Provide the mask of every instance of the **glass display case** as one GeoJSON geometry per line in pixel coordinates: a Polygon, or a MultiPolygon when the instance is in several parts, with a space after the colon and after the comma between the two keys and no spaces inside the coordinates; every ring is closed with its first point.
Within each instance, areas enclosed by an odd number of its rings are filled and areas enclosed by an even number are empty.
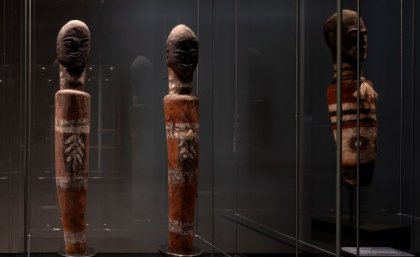
{"type": "Polygon", "coordinates": [[[168,70],[166,60],[166,40],[173,27],[182,23],[194,30],[199,42],[199,59],[193,82],[193,94],[199,97],[199,175],[194,227],[194,244],[206,255],[235,256],[288,255],[345,256],[416,256],[420,251],[420,211],[417,202],[420,198],[417,157],[420,153],[416,146],[420,139],[415,135],[419,125],[418,87],[420,6],[416,0],[281,0],[0,0],[0,130],[0,197],[2,205],[0,216],[0,254],[55,255],[64,244],[62,223],[56,189],[55,160],[55,94],[60,89],[59,64],[56,51],[57,33],[66,22],[76,19],[84,21],[91,31],[91,52],[86,68],[85,90],[91,95],[89,170],[87,201],[86,236],[88,245],[98,253],[159,255],[159,247],[168,243],[168,160],[163,99],[168,93],[168,70]],[[338,16],[336,24],[343,37],[332,34],[332,42],[324,32],[324,24],[336,11],[346,9],[354,10],[363,20],[356,19],[352,31],[338,16]],[[334,52],[333,45],[340,49],[347,47],[348,37],[353,39],[354,60],[352,77],[356,86],[352,106],[346,99],[346,80],[349,73],[345,51],[334,52]],[[368,108],[363,105],[364,83],[369,84],[378,94],[376,102],[368,108]],[[366,181],[364,139],[369,140],[374,162],[366,181]],[[349,146],[355,152],[350,182],[343,172],[348,172],[346,150],[349,146]],[[366,118],[376,125],[375,136],[365,137],[366,118]],[[334,85],[334,105],[330,101],[329,85],[334,85]],[[348,140],[349,120],[355,134],[348,140]]]}

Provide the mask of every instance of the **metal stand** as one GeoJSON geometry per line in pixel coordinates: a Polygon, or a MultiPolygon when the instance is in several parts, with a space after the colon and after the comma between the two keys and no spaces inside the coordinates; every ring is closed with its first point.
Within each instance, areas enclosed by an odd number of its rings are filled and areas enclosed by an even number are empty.
{"type": "Polygon", "coordinates": [[[64,247],[61,247],[59,251],[57,253],[62,256],[67,257],[92,257],[96,255],[97,254],[94,249],[95,248],[88,247],[86,248],[86,252],[83,254],[67,254],[64,249],[64,247]]]}
{"type": "Polygon", "coordinates": [[[167,245],[159,247],[159,251],[160,253],[166,256],[175,257],[197,257],[203,255],[203,253],[199,248],[193,247],[191,252],[185,253],[176,253],[172,252],[169,250],[167,245]]]}

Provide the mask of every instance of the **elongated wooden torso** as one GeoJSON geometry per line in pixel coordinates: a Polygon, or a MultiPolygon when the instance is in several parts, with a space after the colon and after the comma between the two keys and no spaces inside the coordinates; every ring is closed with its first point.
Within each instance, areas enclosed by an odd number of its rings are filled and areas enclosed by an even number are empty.
{"type": "Polygon", "coordinates": [[[86,208],[87,183],[89,164],[89,141],[90,119],[90,94],[81,91],[69,89],[62,89],[57,92],[55,96],[55,158],[56,184],[64,232],[65,250],[67,254],[82,254],[86,252],[86,220],[85,216],[86,208]]]}
{"type": "Polygon", "coordinates": [[[164,97],[164,107],[166,126],[168,161],[168,189],[169,211],[169,250],[176,253],[186,253],[190,252],[192,248],[194,221],[197,193],[197,186],[199,159],[199,145],[198,141],[199,125],[199,100],[196,96],[171,94],[164,97]]]}
{"type": "MultiPolygon", "coordinates": [[[[357,183],[356,170],[357,172],[357,94],[357,81],[353,79],[349,79],[342,82],[342,170],[343,182],[354,187],[357,183]]],[[[376,159],[377,148],[376,144],[377,140],[377,131],[376,108],[375,101],[369,101],[360,99],[360,142],[359,146],[360,160],[360,185],[369,185],[371,182],[376,159]]],[[[338,86],[334,83],[328,87],[327,94],[328,107],[330,114],[331,125],[334,133],[334,137],[336,140],[337,104],[337,99],[336,94],[338,86]]],[[[364,83],[372,83],[367,81],[364,83]]]]}

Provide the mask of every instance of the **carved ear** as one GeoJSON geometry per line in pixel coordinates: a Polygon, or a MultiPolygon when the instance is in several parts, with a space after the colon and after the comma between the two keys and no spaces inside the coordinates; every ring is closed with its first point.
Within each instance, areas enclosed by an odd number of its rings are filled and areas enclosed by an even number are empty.
{"type": "Polygon", "coordinates": [[[336,49],[336,34],[331,32],[329,32],[327,37],[328,43],[331,47],[335,47],[336,49]]]}
{"type": "Polygon", "coordinates": [[[169,63],[169,48],[167,45],[166,50],[166,62],[169,63]]]}
{"type": "Polygon", "coordinates": [[[56,52],[57,58],[59,55],[60,48],[58,43],[56,46],[56,52]]]}
{"type": "Polygon", "coordinates": [[[337,39],[336,34],[332,32],[328,32],[326,38],[328,46],[330,49],[335,50],[337,49],[337,39]]]}

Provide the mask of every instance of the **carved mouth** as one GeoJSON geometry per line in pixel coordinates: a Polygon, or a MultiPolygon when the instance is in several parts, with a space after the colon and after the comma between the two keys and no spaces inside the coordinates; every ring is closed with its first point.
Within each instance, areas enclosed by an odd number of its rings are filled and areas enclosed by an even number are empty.
{"type": "Polygon", "coordinates": [[[188,74],[192,73],[194,70],[192,66],[190,65],[186,65],[182,67],[182,72],[188,74]]]}
{"type": "Polygon", "coordinates": [[[79,53],[69,53],[68,56],[70,56],[72,58],[80,58],[82,55],[79,53]]]}
{"type": "Polygon", "coordinates": [[[192,75],[193,73],[193,71],[189,70],[183,70],[183,75],[184,77],[188,77],[192,75]]]}

